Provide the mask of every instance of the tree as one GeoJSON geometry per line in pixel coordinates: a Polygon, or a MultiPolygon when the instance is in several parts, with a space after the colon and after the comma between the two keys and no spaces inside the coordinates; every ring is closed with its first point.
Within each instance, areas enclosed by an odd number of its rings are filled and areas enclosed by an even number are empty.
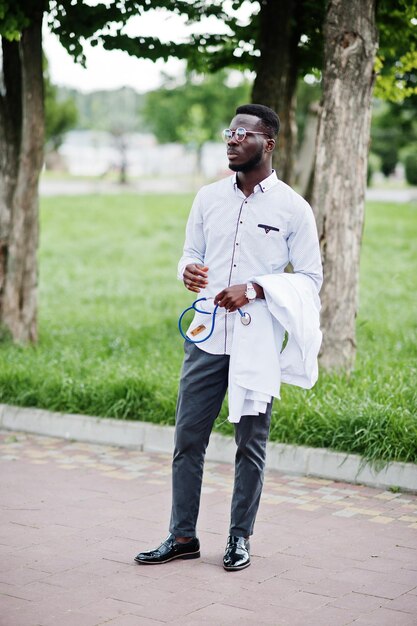
{"type": "Polygon", "coordinates": [[[189,73],[184,84],[179,86],[167,84],[161,88],[147,94],[142,114],[146,122],[161,143],[178,141],[195,148],[197,156],[197,171],[201,171],[201,158],[203,145],[208,141],[220,139],[220,131],[228,125],[237,105],[248,99],[249,95],[249,85],[246,81],[235,87],[227,86],[227,73],[223,71],[203,78],[189,73]]]}
{"type": "Polygon", "coordinates": [[[101,42],[107,49],[119,48],[135,55],[154,59],[174,56],[185,58],[192,47],[192,43],[179,44],[171,43],[163,44],[156,38],[130,37],[122,31],[130,18],[156,6],[185,13],[191,19],[198,20],[202,14],[212,12],[202,0],[190,3],[186,0],[161,0],[157,2],[148,0],[122,0],[90,5],[78,0],[0,0],[1,73],[0,110],[0,326],[17,342],[37,341],[37,258],[38,232],[38,181],[43,162],[43,151],[45,132],[43,72],[42,61],[42,25],[45,11],[51,28],[58,36],[61,42],[77,61],[84,62],[83,45],[87,40],[96,45],[101,42]]]}
{"type": "MultiPolygon", "coordinates": [[[[227,34],[206,35],[198,41],[191,51],[190,65],[198,69],[213,71],[228,67],[252,70],[255,74],[251,100],[271,107],[279,114],[281,125],[279,148],[274,157],[274,165],[283,180],[292,185],[294,178],[294,163],[297,144],[296,104],[298,79],[307,72],[316,71],[322,64],[321,24],[323,20],[325,4],[325,0],[262,0],[262,2],[252,2],[252,13],[250,21],[243,25],[235,14],[223,14],[222,19],[228,30],[227,34]]],[[[246,0],[234,0],[233,9],[239,9],[246,0]]],[[[211,4],[224,5],[222,1],[218,0],[211,4]]]]}
{"type": "Polygon", "coordinates": [[[358,280],[361,240],[364,216],[364,202],[373,87],[375,79],[374,65],[378,42],[375,16],[376,0],[330,0],[324,27],[324,42],[323,96],[318,130],[313,198],[322,253],[325,278],[321,294],[322,302],[322,325],[324,329],[321,362],[327,368],[351,369],[355,354],[355,321],[358,303],[358,280]]]}
{"type": "Polygon", "coordinates": [[[0,321],[13,338],[20,341],[37,340],[37,307],[36,296],[37,270],[36,255],[38,240],[38,180],[43,161],[44,129],[44,115],[41,36],[43,3],[35,0],[28,5],[26,14],[18,4],[10,11],[8,3],[2,2],[0,8],[7,16],[2,25],[2,80],[4,88],[0,98],[0,321]],[[22,29],[18,40],[17,24],[22,29]]]}
{"type": "MultiPolygon", "coordinates": [[[[291,48],[290,63],[282,50],[279,56],[282,68],[281,93],[293,94],[294,74],[308,72],[322,77],[323,93],[320,121],[316,143],[316,173],[307,178],[308,196],[315,207],[322,247],[325,279],[322,293],[323,301],[322,323],[324,334],[321,362],[328,368],[351,369],[355,354],[355,321],[357,309],[357,290],[360,246],[364,212],[363,194],[366,175],[371,96],[376,77],[377,96],[401,102],[417,91],[417,16],[415,0],[381,0],[377,3],[370,0],[352,3],[346,0],[298,3],[294,2],[274,3],[262,2],[259,16],[266,18],[267,28],[281,18],[280,33],[283,24],[287,24],[287,41],[291,42],[288,32],[298,41],[297,49],[291,48]],[[317,27],[326,7],[325,28],[317,27]],[[342,28],[336,33],[338,23],[345,25],[347,34],[344,39],[342,28]],[[363,20],[370,18],[372,29],[366,30],[363,20]],[[324,44],[324,62],[319,56],[324,44]],[[376,21],[380,31],[379,48],[376,21]],[[353,6],[358,12],[354,20],[353,6]],[[349,32],[352,36],[352,47],[349,41],[349,32]],[[363,33],[367,38],[362,41],[363,33]]],[[[257,36],[253,33],[252,38],[259,46],[258,61],[267,76],[268,69],[274,67],[272,58],[263,65],[268,53],[263,46],[267,34],[257,36]]],[[[278,89],[278,81],[269,78],[269,103],[274,99],[273,92],[278,89]]],[[[283,136],[293,136],[289,129],[291,122],[284,115],[283,136]]],[[[285,150],[292,151],[296,143],[284,139],[285,150]]],[[[291,163],[280,171],[293,172],[291,163]]],[[[287,96],[286,105],[289,111],[293,105],[287,96]]],[[[273,50],[274,43],[270,40],[269,49],[273,50]]],[[[268,97],[266,92],[263,100],[268,104],[268,97]]]]}
{"type": "Polygon", "coordinates": [[[383,87],[390,98],[403,98],[415,92],[415,69],[417,65],[417,22],[414,17],[417,4],[414,0],[342,0],[329,0],[323,31],[324,41],[323,93],[316,146],[316,157],[312,201],[316,216],[323,258],[324,282],[321,294],[323,339],[321,362],[326,368],[349,370],[353,367],[356,352],[355,325],[358,303],[359,260],[364,218],[364,203],[370,135],[371,102],[377,71],[380,72],[379,90],[383,87]],[[398,68],[397,81],[393,84],[392,64],[398,68]],[[378,58],[378,25],[380,31],[379,54],[378,58]]]}
{"type": "MultiPolygon", "coordinates": [[[[217,68],[230,66],[253,69],[259,74],[257,95],[280,110],[285,96],[285,109],[293,107],[293,75],[305,73],[307,67],[319,76],[322,68],[321,20],[327,6],[325,85],[334,84],[336,91],[347,98],[346,107],[339,107],[339,113],[348,115],[334,120],[332,110],[337,104],[328,88],[324,97],[317,149],[321,169],[316,178],[315,199],[326,199],[327,205],[320,208],[319,222],[326,272],[331,277],[334,270],[331,251],[339,241],[341,257],[348,259],[347,245],[361,245],[357,233],[361,220],[360,197],[342,196],[352,202],[356,236],[338,238],[337,232],[347,226],[336,209],[326,194],[324,188],[333,186],[334,170],[329,159],[331,139],[325,131],[324,120],[333,120],[339,143],[341,130],[350,118],[352,101],[365,108],[358,116],[367,139],[368,97],[368,65],[364,74],[358,73],[350,92],[344,90],[350,79],[343,75],[343,62],[348,69],[367,47],[357,39],[351,55],[350,36],[342,37],[343,45],[336,39],[336,51],[333,59],[328,38],[333,36],[328,15],[340,22],[349,14],[346,32],[356,35],[352,25],[363,27],[348,10],[348,0],[264,0],[259,4],[253,1],[253,20],[243,26],[236,17],[226,14],[223,0],[111,0],[93,5],[76,0],[0,0],[0,33],[2,40],[3,88],[0,92],[0,133],[3,143],[0,158],[0,322],[7,326],[16,340],[36,339],[36,252],[37,230],[37,182],[42,163],[43,117],[41,34],[43,11],[48,11],[49,23],[61,42],[76,60],[83,61],[83,43],[101,44],[106,49],[122,49],[133,55],[154,60],[171,56],[190,59],[195,66],[217,68]],[[202,16],[219,16],[230,31],[225,34],[198,34],[181,43],[161,43],[156,37],[130,37],[123,29],[131,17],[156,7],[163,8],[186,16],[189,22],[198,22],[202,16]],[[274,49],[281,61],[274,71],[282,73],[282,79],[267,83],[273,65],[268,69],[268,51],[274,49]],[[279,28],[281,35],[265,45],[269,33],[279,28]],[[362,96],[354,98],[356,89],[362,96]]],[[[390,98],[397,88],[400,92],[399,98],[416,92],[417,45],[416,10],[417,0],[378,0],[378,17],[381,43],[377,66],[381,86],[390,98]]],[[[331,337],[336,337],[340,310],[346,308],[354,318],[355,310],[349,304],[354,287],[350,281],[348,290],[338,289],[333,300],[327,297],[324,319],[325,334],[329,329],[329,341],[325,344],[327,351],[332,349],[331,337]]],[[[347,155],[353,154],[359,169],[343,168],[360,190],[366,171],[366,160],[354,134],[344,134],[347,155]],[[360,159],[353,153],[356,145],[360,150],[360,159]]],[[[360,16],[371,8],[370,19],[375,23],[376,2],[372,0],[354,1],[360,16]]],[[[338,286],[346,280],[355,282],[355,272],[339,265],[338,286]]],[[[346,355],[345,364],[350,363],[355,349],[352,319],[347,332],[353,350],[341,350],[346,355]]],[[[244,0],[233,0],[232,5],[236,10],[243,5],[244,0]]],[[[357,249],[353,248],[352,264],[357,268],[357,249]]],[[[295,143],[288,142],[284,153],[291,153],[295,143]]],[[[286,123],[284,113],[283,136],[286,123]]]]}
{"type": "MultiPolygon", "coordinates": [[[[322,322],[324,334],[321,361],[326,368],[351,369],[355,355],[355,326],[360,248],[364,214],[364,198],[369,138],[371,99],[376,77],[379,91],[387,98],[402,98],[416,92],[417,47],[416,0],[331,0],[315,2],[288,0],[278,3],[271,0],[262,0],[258,14],[249,26],[233,28],[236,35],[233,43],[219,41],[212,65],[219,67],[234,62],[227,54],[239,42],[244,51],[239,57],[242,63],[257,70],[255,84],[260,80],[266,91],[254,89],[253,97],[273,106],[281,112],[280,103],[289,111],[294,109],[296,76],[307,71],[322,77],[323,93],[316,143],[316,165],[308,185],[312,192],[323,256],[324,274],[322,322]],[[376,20],[381,32],[378,58],[378,38],[376,20]],[[324,29],[319,29],[325,8],[324,29]],[[274,25],[280,34],[274,42],[274,25]],[[324,60],[320,54],[324,47],[324,60]]],[[[287,118],[283,116],[284,151],[292,152],[295,145],[291,129],[293,113],[287,118]]],[[[287,154],[288,167],[280,169],[291,182],[292,158],[287,154]]]]}
{"type": "Polygon", "coordinates": [[[281,130],[277,158],[274,163],[281,178],[290,185],[294,183],[294,169],[297,144],[297,124],[296,119],[298,78],[308,71],[321,67],[322,61],[321,57],[322,47],[320,43],[320,29],[324,13],[324,3],[320,1],[298,0],[287,0],[283,2],[268,0],[261,3],[259,15],[258,38],[259,54],[254,61],[254,69],[256,73],[251,100],[266,104],[278,112],[281,123],[281,130]]]}
{"type": "MultiPolygon", "coordinates": [[[[252,70],[255,74],[252,101],[267,104],[279,113],[282,124],[281,128],[280,147],[275,164],[281,178],[291,184],[294,178],[294,167],[297,127],[295,119],[297,93],[296,89],[297,79],[307,74],[314,74],[320,79],[323,66],[323,23],[328,0],[264,0],[253,2],[251,19],[246,23],[242,23],[235,14],[223,15],[222,19],[228,30],[225,34],[206,35],[195,40],[194,55],[190,58],[195,67],[213,70],[228,67],[252,70]]],[[[417,91],[417,64],[416,35],[417,13],[415,0],[378,0],[376,8],[376,16],[380,37],[379,47],[376,59],[376,96],[385,99],[401,101],[417,91]]],[[[249,3],[244,0],[234,0],[232,8],[237,9],[249,3]]],[[[218,0],[213,0],[211,6],[225,4],[218,0]]]]}

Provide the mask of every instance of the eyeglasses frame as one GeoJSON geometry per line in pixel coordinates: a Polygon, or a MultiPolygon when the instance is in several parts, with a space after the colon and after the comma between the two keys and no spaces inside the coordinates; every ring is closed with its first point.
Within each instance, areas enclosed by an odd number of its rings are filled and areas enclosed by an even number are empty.
{"type": "Polygon", "coordinates": [[[248,130],[243,127],[239,127],[234,130],[227,128],[222,131],[222,137],[224,142],[227,143],[235,138],[235,139],[238,143],[242,143],[246,138],[247,134],[259,134],[264,135],[270,138],[271,138],[269,134],[264,132],[256,131],[252,131],[248,130]],[[236,132],[239,130],[244,130],[245,134],[242,139],[238,139],[236,136],[236,132]],[[232,134],[230,138],[227,138],[224,133],[227,131],[230,131],[232,134]]]}

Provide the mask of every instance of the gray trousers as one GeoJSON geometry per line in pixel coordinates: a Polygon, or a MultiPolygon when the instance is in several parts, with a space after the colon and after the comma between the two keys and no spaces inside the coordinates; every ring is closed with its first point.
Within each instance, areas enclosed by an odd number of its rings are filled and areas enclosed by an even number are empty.
{"type": "MultiPolygon", "coordinates": [[[[196,526],[199,509],[205,452],[207,447],[214,422],[220,411],[226,392],[228,384],[229,356],[208,354],[189,342],[185,342],[185,355],[180,382],[176,416],[175,441],[172,470],[172,508],[170,526],[170,532],[178,537],[196,537],[196,526]]],[[[263,485],[266,447],[269,431],[272,406],[272,401],[266,413],[258,416],[243,416],[238,424],[235,424],[235,440],[237,447],[235,462],[235,476],[231,510],[230,535],[245,537],[252,534],[263,485]]]]}

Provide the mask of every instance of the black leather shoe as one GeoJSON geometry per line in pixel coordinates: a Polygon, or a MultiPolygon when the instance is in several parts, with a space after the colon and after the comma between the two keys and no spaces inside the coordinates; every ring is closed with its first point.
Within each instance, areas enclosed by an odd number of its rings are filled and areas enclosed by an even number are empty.
{"type": "Polygon", "coordinates": [[[151,551],[139,553],[134,559],[137,563],[144,564],[159,564],[167,562],[177,558],[186,559],[200,558],[200,544],[197,537],[192,538],[191,541],[184,543],[177,542],[174,535],[170,534],[164,542],[157,548],[151,551]]]}
{"type": "Polygon", "coordinates": [[[244,569],[250,565],[250,545],[249,541],[243,537],[229,536],[223,560],[223,566],[226,571],[236,571],[244,569]]]}

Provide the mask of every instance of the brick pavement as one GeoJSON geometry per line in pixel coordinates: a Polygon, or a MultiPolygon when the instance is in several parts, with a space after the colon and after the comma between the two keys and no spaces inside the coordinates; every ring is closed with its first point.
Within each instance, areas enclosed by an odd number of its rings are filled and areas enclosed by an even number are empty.
{"type": "Polygon", "coordinates": [[[170,461],[169,456],[3,431],[0,435],[1,496],[0,501],[0,626],[131,626],[167,624],[224,626],[228,625],[325,626],[417,626],[417,496],[328,481],[268,472],[252,545],[252,566],[239,573],[226,573],[221,565],[228,524],[233,468],[227,464],[206,463],[199,529],[202,551],[201,560],[176,561],[156,567],[136,565],[132,559],[140,549],[152,548],[166,536],[170,499],[170,461]]]}

